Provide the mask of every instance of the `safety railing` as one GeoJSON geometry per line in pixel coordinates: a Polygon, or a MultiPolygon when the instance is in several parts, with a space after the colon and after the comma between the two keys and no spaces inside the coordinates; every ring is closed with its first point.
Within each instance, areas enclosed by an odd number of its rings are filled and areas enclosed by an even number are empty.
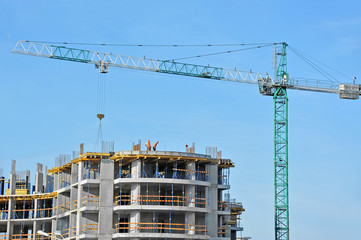
{"type": "Polygon", "coordinates": [[[36,234],[36,238],[34,239],[39,240],[50,240],[51,238],[51,236],[47,236],[49,237],[40,234],[36,234]]]}
{"type": "Polygon", "coordinates": [[[115,174],[115,178],[131,178],[131,174],[129,170],[122,170],[120,171],[116,171],[115,174]]]}
{"type": "Polygon", "coordinates": [[[218,210],[221,211],[227,211],[229,208],[229,202],[227,201],[218,201],[218,210]]]}
{"type": "Polygon", "coordinates": [[[141,205],[157,205],[178,206],[188,206],[193,203],[196,207],[205,208],[207,204],[207,199],[205,198],[195,198],[179,196],[163,195],[123,195],[119,196],[115,196],[115,205],[130,205],[133,203],[138,203],[141,205]]]}
{"type": "Polygon", "coordinates": [[[69,236],[70,234],[70,229],[68,228],[66,229],[64,229],[60,230],[61,234],[63,238],[67,238],[71,236],[69,236]]]}
{"type": "MultiPolygon", "coordinates": [[[[209,181],[210,172],[206,171],[197,170],[193,170],[177,168],[172,168],[172,178],[177,179],[193,179],[201,181],[209,181]]],[[[161,173],[160,176],[165,176],[164,172],[161,173]]]]}
{"type": "Polygon", "coordinates": [[[71,230],[71,236],[76,236],[77,234],[76,235],[77,227],[72,227],[71,230]]]}
{"type": "Polygon", "coordinates": [[[31,239],[33,238],[33,234],[12,234],[11,237],[11,239],[31,239]]]}
{"type": "Polygon", "coordinates": [[[81,201],[82,206],[98,206],[99,204],[99,196],[94,196],[88,195],[90,196],[86,196],[82,197],[82,203],[81,201]]]}
{"type": "Polygon", "coordinates": [[[0,240],[6,240],[6,235],[2,234],[0,236],[0,240]]]}
{"type": "Polygon", "coordinates": [[[26,182],[24,181],[16,181],[15,188],[18,189],[26,189],[27,187],[26,182]]]}
{"type": "Polygon", "coordinates": [[[115,224],[115,228],[118,233],[126,233],[134,231],[150,233],[177,233],[184,234],[190,232],[194,232],[194,234],[202,235],[206,235],[207,233],[207,226],[203,225],[194,225],[179,223],[168,223],[170,222],[162,223],[151,222],[149,223],[135,223],[125,222],[122,222],[115,224]]]}
{"type": "Polygon", "coordinates": [[[65,187],[70,186],[70,181],[71,177],[70,175],[66,175],[68,176],[63,176],[65,177],[61,178],[60,185],[61,188],[65,187]]]}
{"type": "Polygon", "coordinates": [[[82,232],[91,233],[96,233],[98,230],[98,224],[96,223],[89,223],[91,224],[86,224],[82,225],[82,232]]]}
{"type": "Polygon", "coordinates": [[[58,214],[60,214],[64,213],[68,211],[70,211],[71,206],[71,202],[67,202],[67,203],[62,204],[58,206],[58,214]]]}
{"type": "Polygon", "coordinates": [[[43,218],[52,217],[54,213],[54,208],[39,208],[41,209],[37,209],[37,213],[36,214],[37,218],[43,218]]]}
{"type": "Polygon", "coordinates": [[[225,236],[227,233],[227,227],[219,227],[218,230],[218,237],[225,237],[225,236]]]}
{"type": "Polygon", "coordinates": [[[227,175],[218,175],[218,184],[223,185],[227,185],[228,184],[228,180],[227,175]]]}
{"type": "Polygon", "coordinates": [[[8,214],[9,210],[0,210],[0,220],[7,220],[8,218],[8,214]]]}
{"type": "Polygon", "coordinates": [[[85,168],[83,176],[83,179],[99,179],[99,174],[100,176],[99,171],[100,171],[99,167],[97,168],[85,168]]]}
{"type": "Polygon", "coordinates": [[[195,174],[196,180],[203,181],[209,181],[209,178],[210,172],[204,171],[195,171],[195,174]]]}
{"type": "Polygon", "coordinates": [[[30,219],[34,218],[34,209],[14,209],[13,211],[12,209],[14,219],[30,219]]]}

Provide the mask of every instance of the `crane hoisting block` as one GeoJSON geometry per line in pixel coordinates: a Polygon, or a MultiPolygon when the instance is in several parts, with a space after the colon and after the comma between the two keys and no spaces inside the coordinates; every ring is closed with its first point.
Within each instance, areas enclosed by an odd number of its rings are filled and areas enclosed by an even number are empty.
{"type": "Polygon", "coordinates": [[[361,91],[361,85],[342,84],[341,84],[339,86],[340,94],[340,98],[343,99],[349,99],[354,100],[359,99],[360,89],[361,91]]]}
{"type": "Polygon", "coordinates": [[[95,63],[95,68],[100,70],[98,71],[101,73],[108,73],[109,62],[105,62],[101,60],[99,60],[99,61],[95,63]]]}
{"type": "Polygon", "coordinates": [[[104,118],[104,114],[97,114],[97,119],[98,117],[100,121],[104,118]]]}

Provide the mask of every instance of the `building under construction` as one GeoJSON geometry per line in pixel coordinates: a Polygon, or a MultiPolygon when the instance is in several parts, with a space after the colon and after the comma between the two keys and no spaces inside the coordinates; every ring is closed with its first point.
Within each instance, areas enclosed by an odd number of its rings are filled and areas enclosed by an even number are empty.
{"type": "Polygon", "coordinates": [[[185,152],[163,151],[141,151],[140,144],[134,145],[132,151],[123,151],[115,152],[111,149],[101,153],[89,152],[77,154],[73,157],[62,155],[56,160],[56,167],[43,171],[43,166],[38,162],[34,186],[30,182],[30,171],[16,171],[14,159],[9,178],[1,177],[0,182],[0,239],[112,239],[235,239],[238,231],[242,231],[239,215],[244,211],[242,204],[230,199],[229,192],[230,168],[234,167],[234,163],[229,159],[223,159],[214,148],[206,148],[206,154],[198,154],[194,152],[194,146],[187,148],[185,152]]]}

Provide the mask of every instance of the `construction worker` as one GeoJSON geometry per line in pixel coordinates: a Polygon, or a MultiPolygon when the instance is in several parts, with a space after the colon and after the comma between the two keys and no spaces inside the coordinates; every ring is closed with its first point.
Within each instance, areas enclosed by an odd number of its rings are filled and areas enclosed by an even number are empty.
{"type": "Polygon", "coordinates": [[[159,142],[158,140],[153,146],[153,151],[156,151],[156,148],[159,142]]]}
{"type": "Polygon", "coordinates": [[[151,151],[151,144],[149,139],[148,142],[144,145],[147,147],[147,151],[151,151]]]}

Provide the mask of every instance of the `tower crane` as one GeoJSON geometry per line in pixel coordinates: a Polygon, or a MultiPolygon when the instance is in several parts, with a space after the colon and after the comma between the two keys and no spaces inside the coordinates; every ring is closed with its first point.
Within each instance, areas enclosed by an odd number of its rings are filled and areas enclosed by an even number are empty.
{"type": "Polygon", "coordinates": [[[336,84],[331,81],[296,78],[290,78],[287,69],[287,44],[282,42],[282,51],[277,54],[279,62],[274,79],[268,74],[245,71],[233,70],[216,67],[198,65],[178,62],[167,60],[157,60],[138,57],[125,56],[80,49],[51,45],[46,43],[25,41],[18,41],[12,51],[14,53],[84,63],[93,64],[102,73],[107,73],[109,67],[115,67],[146,71],[187,76],[192,77],[213,79],[216,80],[258,85],[259,91],[262,95],[272,96],[274,100],[274,182],[275,212],[275,240],[289,240],[289,226],[288,171],[288,102],[287,89],[310,91],[338,94],[341,99],[358,99],[361,94],[361,85],[351,84],[336,84]]]}

